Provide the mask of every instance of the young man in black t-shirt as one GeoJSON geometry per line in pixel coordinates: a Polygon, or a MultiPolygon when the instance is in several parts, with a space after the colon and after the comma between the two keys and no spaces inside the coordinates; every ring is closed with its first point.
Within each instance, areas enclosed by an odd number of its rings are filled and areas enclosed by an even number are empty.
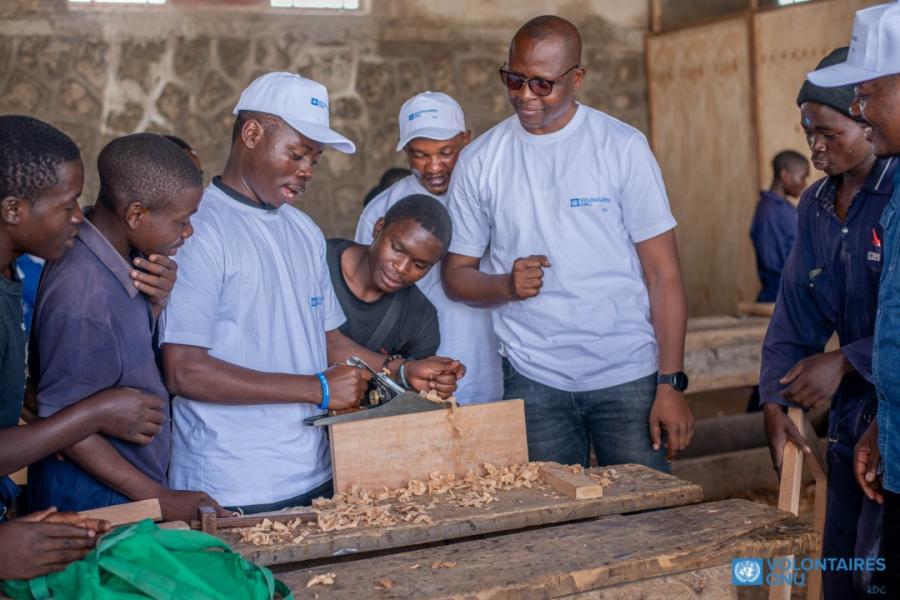
{"type": "Polygon", "coordinates": [[[452,232],[450,219],[445,206],[430,196],[415,194],[401,199],[375,224],[371,246],[361,245],[349,240],[332,239],[327,242],[327,258],[335,292],[347,319],[340,329],[345,335],[371,350],[390,356],[398,355],[413,359],[420,359],[434,355],[441,341],[436,309],[414,284],[427,274],[430,269],[441,260],[450,244],[452,232]]]}

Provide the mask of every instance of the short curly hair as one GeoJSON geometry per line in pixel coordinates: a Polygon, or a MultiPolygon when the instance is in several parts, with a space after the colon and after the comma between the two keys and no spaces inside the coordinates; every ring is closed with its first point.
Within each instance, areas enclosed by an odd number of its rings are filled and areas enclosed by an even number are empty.
{"type": "Polygon", "coordinates": [[[423,194],[411,194],[401,199],[388,210],[384,217],[384,228],[394,223],[410,220],[414,221],[431,234],[442,244],[445,254],[452,240],[452,225],[448,210],[437,200],[431,196],[423,194]]]}
{"type": "Polygon", "coordinates": [[[61,164],[81,159],[81,154],[75,142],[64,133],[51,125],[35,118],[23,115],[0,115],[0,199],[10,196],[32,201],[38,197],[45,191],[58,183],[58,169],[61,164]]]}

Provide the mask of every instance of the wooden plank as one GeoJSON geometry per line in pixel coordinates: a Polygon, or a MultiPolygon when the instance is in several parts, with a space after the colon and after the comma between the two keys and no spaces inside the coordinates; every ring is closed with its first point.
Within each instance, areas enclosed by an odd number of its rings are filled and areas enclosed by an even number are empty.
{"type": "Polygon", "coordinates": [[[684,272],[689,311],[693,315],[723,314],[732,312],[738,301],[754,298],[759,287],[752,250],[748,234],[757,197],[757,164],[750,94],[749,17],[745,15],[711,24],[669,33],[650,34],[647,45],[647,73],[651,130],[655,154],[659,162],[679,228],[680,253],[683,265],[691,265],[684,272]]]}
{"type": "Polygon", "coordinates": [[[770,317],[774,314],[775,304],[774,302],[769,303],[747,302],[739,302],[737,308],[738,315],[745,316],[753,316],[770,317]]]}
{"type": "Polygon", "coordinates": [[[150,519],[154,521],[162,521],[161,507],[158,499],[154,498],[145,500],[95,509],[81,512],[91,518],[107,520],[114,527],[120,525],[132,523],[146,519],[150,519]]]}
{"type": "MultiPolygon", "coordinates": [[[[849,44],[854,12],[867,5],[878,4],[882,0],[824,0],[819,2],[784,7],[777,10],[763,11],[754,15],[755,51],[754,55],[759,85],[754,100],[760,117],[759,122],[760,153],[758,185],[762,188],[768,187],[772,178],[771,161],[775,154],[784,149],[793,149],[807,156],[809,151],[801,126],[799,110],[796,104],[796,97],[807,73],[832,49],[849,44]]],[[[813,174],[812,181],[820,174],[813,174]]]]}
{"type": "MultiPolygon", "coordinates": [[[[404,523],[382,528],[366,527],[326,533],[313,533],[297,544],[288,543],[257,547],[240,541],[239,535],[233,532],[220,530],[218,535],[248,559],[261,564],[270,565],[325,558],[339,554],[362,553],[525,528],[622,513],[662,508],[699,502],[703,499],[700,487],[642,465],[615,465],[616,476],[604,490],[603,498],[584,500],[570,499],[553,490],[535,490],[523,489],[497,492],[497,501],[482,509],[467,508],[454,505],[436,495],[436,506],[427,512],[434,522],[430,525],[404,523]]],[[[600,473],[608,468],[587,469],[587,473],[600,473]]]]}
{"type": "Polygon", "coordinates": [[[334,487],[336,491],[345,491],[355,484],[367,489],[404,487],[411,479],[425,480],[432,471],[462,475],[479,468],[483,463],[506,466],[528,462],[523,400],[508,400],[460,407],[452,424],[450,409],[340,423],[329,426],[334,487]]]}
{"type": "Polygon", "coordinates": [[[783,511],[742,500],[730,500],[625,516],[617,515],[593,521],[556,526],[382,556],[279,573],[278,577],[294,590],[302,590],[312,576],[330,572],[337,574],[333,585],[312,588],[320,600],[374,597],[377,580],[391,580],[391,598],[484,598],[499,599],[542,598],[576,594],[635,581],[729,564],[732,558],[743,556],[769,557],[787,554],[801,554],[818,548],[819,538],[810,525],[783,511]],[[660,544],[660,535],[665,535],[666,543],[660,544]]]}
{"type": "Polygon", "coordinates": [[[574,473],[558,463],[548,463],[541,467],[541,474],[545,482],[561,493],[572,499],[581,500],[599,498],[603,496],[603,487],[593,479],[584,473],[574,473]]]}

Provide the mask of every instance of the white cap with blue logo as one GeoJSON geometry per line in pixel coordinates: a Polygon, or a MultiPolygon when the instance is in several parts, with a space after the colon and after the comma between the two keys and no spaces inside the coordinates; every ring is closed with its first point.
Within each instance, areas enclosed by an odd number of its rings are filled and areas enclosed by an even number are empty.
{"type": "Polygon", "coordinates": [[[807,77],[813,84],[823,87],[835,87],[863,82],[900,73],[900,3],[894,2],[863,9],[858,11],[855,16],[847,61],[808,73],[807,77]]]}
{"type": "Polygon", "coordinates": [[[461,133],[466,131],[464,115],[461,107],[453,98],[445,93],[426,91],[415,96],[408,100],[402,105],[399,115],[399,127],[400,135],[397,151],[402,151],[410,141],[416,138],[423,138],[435,140],[447,140],[461,133]]]}
{"type": "Polygon", "coordinates": [[[259,76],[243,91],[233,111],[235,115],[244,110],[260,112],[274,115],[280,118],[297,131],[310,139],[334,148],[339,151],[350,154],[356,151],[355,143],[329,128],[329,102],[327,90],[324,85],[296,74],[284,72],[272,72],[259,76]]]}

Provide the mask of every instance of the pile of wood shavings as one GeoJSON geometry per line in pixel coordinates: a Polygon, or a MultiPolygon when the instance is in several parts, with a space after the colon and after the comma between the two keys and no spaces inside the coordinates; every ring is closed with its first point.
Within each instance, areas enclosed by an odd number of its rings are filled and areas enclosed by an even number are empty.
{"type": "MultiPolygon", "coordinates": [[[[480,473],[470,472],[462,478],[436,471],[428,475],[427,481],[411,480],[404,488],[371,490],[354,486],[330,499],[316,499],[313,504],[317,519],[315,523],[305,522],[299,518],[286,523],[265,519],[255,527],[234,529],[241,535],[241,541],[256,545],[297,544],[313,533],[345,530],[361,527],[386,527],[402,523],[431,525],[433,521],[428,512],[436,506],[440,496],[445,502],[462,507],[484,508],[497,500],[496,493],[500,491],[525,488],[541,490],[548,488],[539,472],[544,463],[534,462],[504,467],[483,463],[480,473]]],[[[604,487],[619,476],[615,469],[609,468],[597,473],[588,473],[589,477],[604,487]]],[[[564,467],[575,475],[585,472],[579,464],[564,467]]]]}
{"type": "Polygon", "coordinates": [[[532,489],[547,489],[539,470],[543,463],[533,462],[505,467],[484,463],[479,473],[471,472],[460,478],[436,471],[429,474],[427,481],[411,480],[404,488],[371,490],[354,486],[330,499],[315,499],[313,505],[317,519],[316,523],[304,522],[299,518],[287,523],[265,519],[255,527],[234,529],[243,542],[257,545],[298,544],[312,533],[346,530],[361,527],[386,527],[401,523],[430,525],[433,521],[427,512],[435,507],[439,499],[456,506],[482,508],[496,501],[498,491],[527,488],[532,489]]]}

